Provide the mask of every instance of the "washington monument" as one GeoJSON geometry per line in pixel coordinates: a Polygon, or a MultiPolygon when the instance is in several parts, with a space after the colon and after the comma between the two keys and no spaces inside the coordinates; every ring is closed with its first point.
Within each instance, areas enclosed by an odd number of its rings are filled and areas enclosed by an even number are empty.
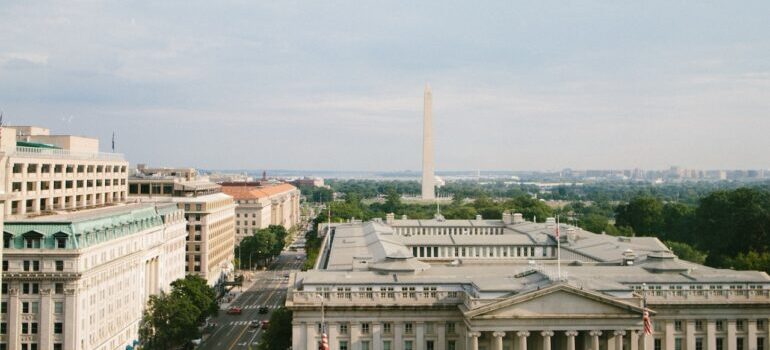
{"type": "Polygon", "coordinates": [[[435,199],[435,175],[433,139],[432,124],[432,94],[430,86],[426,84],[424,95],[423,143],[422,185],[422,199],[435,199]]]}

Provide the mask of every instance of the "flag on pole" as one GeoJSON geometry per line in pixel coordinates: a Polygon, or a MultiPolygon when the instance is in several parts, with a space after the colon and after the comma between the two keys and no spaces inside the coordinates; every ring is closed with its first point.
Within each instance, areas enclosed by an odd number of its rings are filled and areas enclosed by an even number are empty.
{"type": "Polygon", "coordinates": [[[643,318],[644,334],[647,335],[652,335],[653,333],[653,327],[651,319],[649,313],[648,308],[645,307],[643,313],[643,318]]]}
{"type": "Polygon", "coordinates": [[[112,142],[111,146],[113,153],[115,150],[115,134],[113,131],[112,136],[112,142]]]}
{"type": "Polygon", "coordinates": [[[328,338],[326,333],[323,333],[322,336],[321,341],[319,345],[319,350],[329,350],[328,338]]]}
{"type": "Polygon", "coordinates": [[[556,228],[555,235],[557,240],[561,239],[560,238],[560,230],[558,218],[557,216],[556,223],[556,228]]]}

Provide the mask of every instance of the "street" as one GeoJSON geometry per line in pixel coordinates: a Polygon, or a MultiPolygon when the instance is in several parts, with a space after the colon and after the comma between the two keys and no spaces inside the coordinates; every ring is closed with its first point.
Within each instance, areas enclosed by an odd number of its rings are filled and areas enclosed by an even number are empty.
{"type": "Polygon", "coordinates": [[[255,349],[264,331],[261,327],[253,327],[249,325],[254,320],[258,325],[261,320],[269,320],[273,311],[284,305],[288,280],[285,276],[294,271],[298,271],[303,266],[305,255],[301,252],[283,251],[266,271],[254,271],[252,281],[248,281],[248,272],[244,272],[247,276],[242,287],[235,287],[231,292],[238,295],[229,303],[223,303],[218,316],[213,318],[208,322],[217,324],[202,342],[198,349],[220,350],[247,349],[251,343],[251,349],[255,349]],[[229,315],[226,310],[232,307],[242,307],[242,315],[229,315]],[[259,307],[268,307],[268,313],[259,314],[259,307]],[[244,287],[243,293],[239,292],[244,287]]]}

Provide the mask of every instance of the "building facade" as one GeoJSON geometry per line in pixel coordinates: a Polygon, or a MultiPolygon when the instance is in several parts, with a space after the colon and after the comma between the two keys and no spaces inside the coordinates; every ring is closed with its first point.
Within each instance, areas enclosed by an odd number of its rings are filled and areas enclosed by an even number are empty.
{"type": "Polygon", "coordinates": [[[287,183],[261,185],[257,186],[248,184],[225,183],[222,188],[223,192],[233,197],[236,203],[235,216],[235,226],[236,242],[240,242],[245,237],[252,235],[255,230],[266,228],[271,225],[279,225],[289,230],[296,226],[300,220],[300,191],[295,187],[287,183]]]}
{"type": "Polygon", "coordinates": [[[502,220],[445,220],[440,217],[430,220],[396,220],[391,214],[384,220],[362,223],[337,224],[326,234],[314,269],[291,276],[286,304],[293,312],[293,349],[316,349],[322,333],[327,333],[331,349],[350,350],[640,350],[766,350],[770,336],[770,276],[763,272],[716,269],[677,259],[656,237],[617,237],[592,233],[560,224],[557,245],[556,222],[536,223],[524,221],[520,215],[506,213],[502,220]],[[652,318],[653,334],[646,335],[642,332],[645,299],[652,318]]]}
{"type": "Polygon", "coordinates": [[[81,209],[101,206],[125,201],[127,194],[127,173],[128,163],[121,154],[99,152],[99,143],[97,139],[68,135],[50,135],[49,129],[27,126],[12,126],[3,128],[2,144],[0,144],[0,165],[5,175],[2,179],[7,196],[4,214],[9,219],[31,215],[40,215],[56,211],[81,209]]]}
{"type": "Polygon", "coordinates": [[[173,203],[183,210],[187,223],[187,234],[185,264],[186,272],[199,275],[207,280],[210,285],[215,286],[226,280],[234,270],[232,262],[234,258],[235,205],[232,197],[222,192],[221,186],[211,182],[203,177],[199,177],[194,169],[184,168],[175,169],[169,168],[153,168],[139,167],[137,172],[130,177],[128,189],[130,198],[144,202],[173,203]]]}

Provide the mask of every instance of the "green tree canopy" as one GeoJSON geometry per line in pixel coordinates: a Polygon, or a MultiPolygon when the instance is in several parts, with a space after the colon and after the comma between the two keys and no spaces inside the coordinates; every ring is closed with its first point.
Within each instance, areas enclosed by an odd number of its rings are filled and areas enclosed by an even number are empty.
{"type": "Polygon", "coordinates": [[[218,307],[216,300],[216,293],[214,289],[208,285],[206,280],[197,275],[186,275],[185,278],[176,280],[171,283],[171,295],[177,297],[188,300],[199,310],[198,322],[202,322],[208,317],[217,313],[218,307]]]}
{"type": "Polygon", "coordinates": [[[164,350],[178,348],[201,336],[198,329],[199,310],[192,301],[179,295],[161,293],[150,297],[140,325],[139,335],[143,350],[164,350]]]}
{"type": "Polygon", "coordinates": [[[663,223],[663,204],[659,199],[649,196],[637,196],[631,200],[628,204],[618,206],[616,210],[616,226],[626,226],[631,228],[636,234],[644,236],[652,236],[660,233],[663,223]]]}
{"type": "Polygon", "coordinates": [[[291,346],[292,338],[292,312],[282,306],[271,314],[269,326],[263,335],[259,348],[261,350],[286,350],[291,346]]]}

